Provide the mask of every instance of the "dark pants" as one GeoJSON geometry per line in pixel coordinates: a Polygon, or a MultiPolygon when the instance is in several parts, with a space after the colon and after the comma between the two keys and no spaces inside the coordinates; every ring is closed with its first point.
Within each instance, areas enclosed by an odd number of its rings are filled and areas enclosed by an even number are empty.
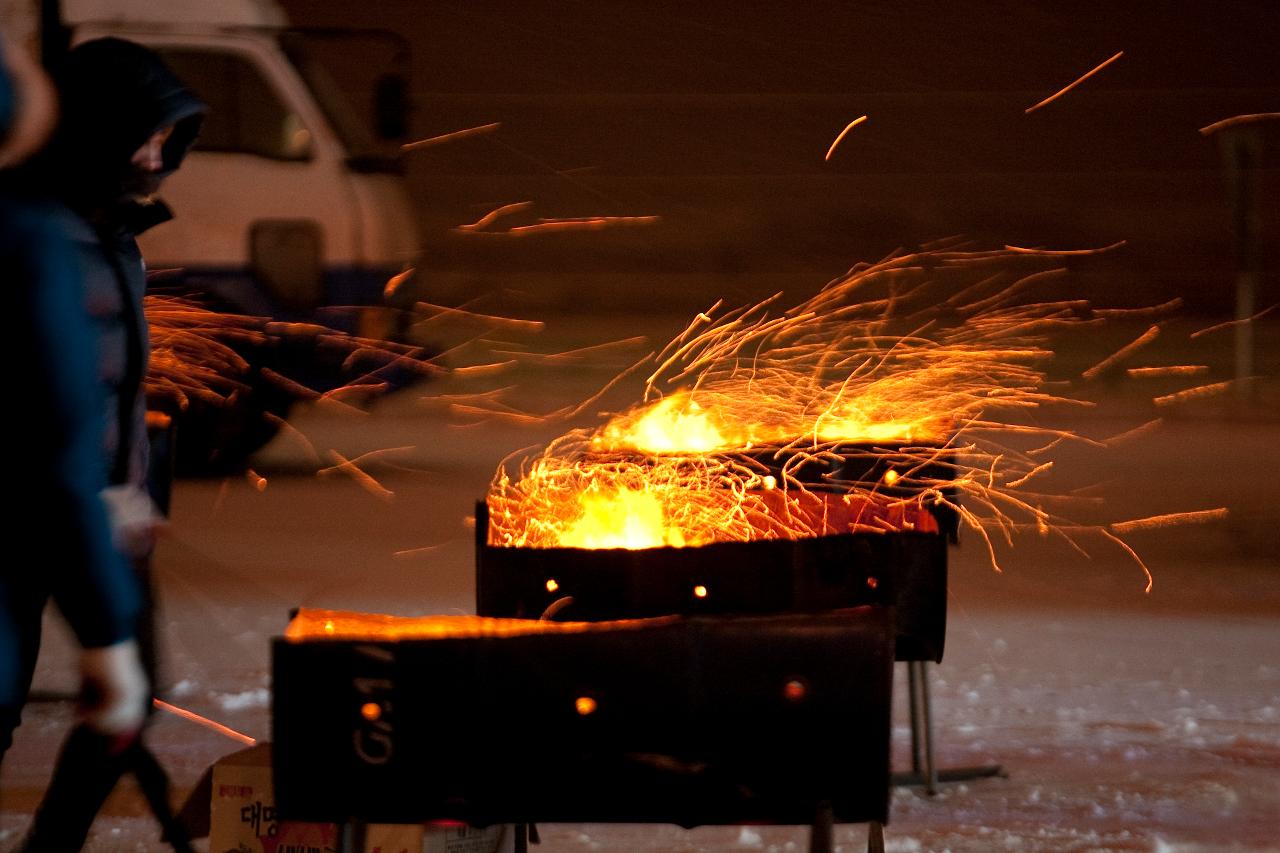
{"type": "MultiPolygon", "coordinates": [[[[150,800],[153,796],[167,814],[168,779],[142,742],[140,732],[122,737],[105,737],[84,726],[75,727],[64,743],[55,765],[53,777],[38,810],[23,851],[30,853],[77,851],[83,846],[95,818],[122,775],[134,772],[150,800]]],[[[0,758],[9,747],[30,687],[40,645],[42,612],[50,595],[32,584],[0,579],[0,687],[3,703],[0,709],[0,758]]],[[[143,599],[136,639],[147,677],[154,686],[157,670],[155,603],[149,557],[133,561],[143,599]]],[[[176,834],[167,826],[171,838],[176,834]]]]}
{"type": "MultiPolygon", "coordinates": [[[[50,596],[48,589],[36,579],[0,577],[0,763],[12,743],[13,733],[20,723],[22,710],[29,692],[38,656],[42,633],[42,616],[50,596]]],[[[155,686],[158,666],[155,599],[149,557],[133,560],[142,598],[136,637],[143,666],[150,683],[155,686]]]]}
{"type": "Polygon", "coordinates": [[[15,578],[0,576],[0,762],[11,744],[13,732],[20,723],[21,715],[30,687],[40,646],[43,611],[50,594],[45,587],[29,578],[15,578]]]}

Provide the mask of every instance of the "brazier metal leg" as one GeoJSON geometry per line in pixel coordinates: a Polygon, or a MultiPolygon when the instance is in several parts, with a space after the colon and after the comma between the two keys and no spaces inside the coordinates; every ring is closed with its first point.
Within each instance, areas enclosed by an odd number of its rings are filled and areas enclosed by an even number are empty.
{"type": "Polygon", "coordinates": [[[883,826],[880,822],[873,821],[869,824],[867,849],[868,853],[885,853],[883,826]]]}
{"type": "Polygon", "coordinates": [[[810,844],[810,853],[832,853],[834,822],[832,805],[828,802],[822,802],[817,805],[814,819],[811,827],[810,844]]]}
{"type": "Polygon", "coordinates": [[[893,774],[892,783],[897,786],[923,786],[930,795],[936,793],[937,785],[942,782],[954,782],[1006,776],[1001,765],[987,765],[938,768],[935,763],[931,700],[931,690],[927,677],[927,661],[908,661],[908,680],[912,746],[912,768],[910,772],[893,774]]]}
{"type": "Polygon", "coordinates": [[[914,662],[907,662],[911,744],[911,771],[914,776],[919,777],[922,771],[921,744],[923,739],[920,726],[919,701],[919,693],[920,687],[914,662]]]}
{"type": "Polygon", "coordinates": [[[919,693],[921,700],[921,708],[922,726],[924,734],[924,780],[926,793],[931,796],[935,795],[937,791],[938,777],[934,754],[932,714],[931,709],[931,689],[927,679],[926,662],[922,661],[916,661],[911,664],[918,668],[919,693]]]}
{"type": "Polygon", "coordinates": [[[516,824],[514,827],[514,853],[528,853],[528,830],[529,828],[527,824],[516,824]]]}
{"type": "Polygon", "coordinates": [[[367,832],[367,823],[357,820],[351,820],[342,824],[339,828],[338,849],[337,853],[364,853],[366,848],[367,832]]]}

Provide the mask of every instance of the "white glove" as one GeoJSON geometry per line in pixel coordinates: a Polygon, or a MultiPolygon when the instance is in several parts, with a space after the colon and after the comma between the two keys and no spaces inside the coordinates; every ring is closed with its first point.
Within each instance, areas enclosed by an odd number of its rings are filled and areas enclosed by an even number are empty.
{"type": "Polygon", "coordinates": [[[144,557],[153,550],[158,534],[165,524],[164,517],[143,487],[131,484],[105,487],[101,493],[111,526],[114,544],[118,550],[131,557],[144,557]]]}
{"type": "Polygon", "coordinates": [[[110,646],[83,650],[80,660],[82,682],[80,714],[82,721],[100,733],[107,735],[121,735],[133,733],[140,729],[145,719],[150,696],[148,681],[142,665],[137,644],[133,639],[110,646]]]}

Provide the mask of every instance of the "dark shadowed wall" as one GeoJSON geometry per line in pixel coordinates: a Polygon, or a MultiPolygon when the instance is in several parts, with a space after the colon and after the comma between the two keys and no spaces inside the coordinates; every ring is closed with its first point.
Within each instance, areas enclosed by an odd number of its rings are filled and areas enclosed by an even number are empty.
{"type": "MultiPolygon", "coordinates": [[[[1234,293],[1235,245],[1220,139],[1203,138],[1198,128],[1235,114],[1280,111],[1280,4],[1272,2],[1166,3],[939,2],[679,3],[624,1],[339,3],[334,0],[287,0],[284,5],[298,24],[384,27],[404,34],[413,46],[413,135],[423,137],[497,121],[500,131],[411,154],[410,177],[421,219],[426,260],[442,299],[503,287],[536,291],[541,299],[585,305],[700,304],[710,297],[746,298],[782,287],[814,287],[855,263],[940,237],[963,233],[985,243],[1077,248],[1128,240],[1128,247],[1078,280],[1096,299],[1133,304],[1181,295],[1199,312],[1227,313],[1234,293]],[[498,225],[522,225],[543,217],[657,215],[659,224],[512,239],[450,231],[502,204],[524,201],[534,205],[498,225]],[[1024,110],[1122,49],[1125,56],[1058,101],[1028,115],[1024,110]],[[842,127],[864,113],[869,120],[850,132],[827,163],[823,154],[842,127]]],[[[1249,129],[1266,277],[1259,305],[1280,299],[1280,122],[1249,129]]]]}

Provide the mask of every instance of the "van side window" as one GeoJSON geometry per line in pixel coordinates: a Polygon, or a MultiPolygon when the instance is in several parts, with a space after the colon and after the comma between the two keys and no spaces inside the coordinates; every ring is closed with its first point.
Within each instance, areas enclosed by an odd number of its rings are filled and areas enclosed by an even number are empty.
{"type": "Polygon", "coordinates": [[[260,72],[244,57],[229,52],[168,47],[159,51],[171,68],[209,107],[195,150],[254,154],[276,160],[296,161],[312,159],[311,136],[298,115],[288,108],[260,72]]]}

